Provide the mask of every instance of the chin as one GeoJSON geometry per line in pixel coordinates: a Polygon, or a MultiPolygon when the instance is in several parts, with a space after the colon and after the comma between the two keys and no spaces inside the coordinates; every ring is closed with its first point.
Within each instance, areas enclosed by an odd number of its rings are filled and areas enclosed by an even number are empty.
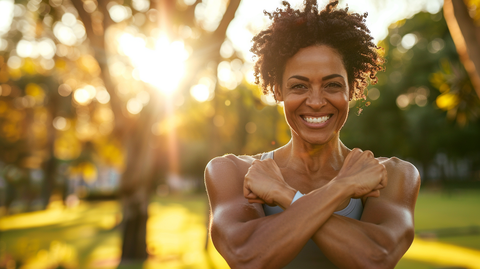
{"type": "Polygon", "coordinates": [[[321,137],[313,135],[309,135],[305,136],[300,136],[300,140],[301,138],[303,141],[312,145],[320,145],[318,146],[324,145],[328,143],[335,138],[335,135],[334,135],[330,137],[321,137]]]}

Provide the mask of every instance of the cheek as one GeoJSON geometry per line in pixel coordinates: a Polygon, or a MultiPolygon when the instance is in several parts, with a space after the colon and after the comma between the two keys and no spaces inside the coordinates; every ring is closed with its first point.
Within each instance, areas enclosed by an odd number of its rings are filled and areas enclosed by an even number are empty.
{"type": "Polygon", "coordinates": [[[344,93],[340,94],[338,94],[334,96],[332,96],[331,100],[339,110],[343,110],[346,107],[348,110],[349,102],[349,95],[344,93]]]}

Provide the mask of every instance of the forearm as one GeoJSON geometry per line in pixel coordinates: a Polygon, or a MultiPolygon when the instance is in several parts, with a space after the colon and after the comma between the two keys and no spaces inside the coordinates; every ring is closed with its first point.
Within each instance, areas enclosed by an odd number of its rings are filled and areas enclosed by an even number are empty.
{"type": "Polygon", "coordinates": [[[394,268],[395,265],[411,244],[413,238],[413,234],[406,230],[402,232],[394,229],[390,229],[385,226],[367,222],[360,221],[333,214],[315,234],[312,238],[326,256],[339,268],[394,268]]]}
{"type": "Polygon", "coordinates": [[[252,268],[280,268],[288,264],[300,251],[306,243],[314,234],[327,220],[331,216],[338,205],[344,200],[346,195],[334,184],[327,184],[326,186],[311,193],[303,197],[290,206],[284,212],[263,218],[258,218],[242,223],[238,223],[226,229],[215,229],[215,214],[214,217],[214,225],[212,228],[212,235],[215,244],[220,252],[226,259],[232,268],[239,268],[243,267],[252,268]],[[229,242],[225,245],[223,242],[229,242]]]}

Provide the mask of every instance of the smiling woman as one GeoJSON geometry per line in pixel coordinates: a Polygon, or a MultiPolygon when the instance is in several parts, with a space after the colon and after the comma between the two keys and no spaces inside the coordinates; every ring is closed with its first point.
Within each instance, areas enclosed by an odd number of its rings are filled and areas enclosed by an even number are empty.
{"type": "Polygon", "coordinates": [[[369,82],[376,83],[376,73],[381,70],[383,62],[365,24],[366,15],[351,13],[346,9],[335,9],[339,1],[332,2],[323,10],[319,11],[315,0],[306,0],[304,10],[294,10],[285,2],[285,8],[268,14],[273,21],[271,26],[254,37],[253,51],[258,57],[255,67],[256,82],[262,86],[264,93],[273,93],[276,100],[284,103],[284,114],[292,134],[291,140],[285,145],[271,152],[250,156],[227,155],[213,159],[206,168],[205,180],[212,212],[211,233],[214,245],[232,268],[393,268],[409,247],[413,239],[413,213],[420,182],[419,175],[415,167],[409,163],[396,158],[374,157],[373,152],[347,148],[339,138],[339,133],[347,119],[350,100],[364,98],[364,90],[369,82]]]}

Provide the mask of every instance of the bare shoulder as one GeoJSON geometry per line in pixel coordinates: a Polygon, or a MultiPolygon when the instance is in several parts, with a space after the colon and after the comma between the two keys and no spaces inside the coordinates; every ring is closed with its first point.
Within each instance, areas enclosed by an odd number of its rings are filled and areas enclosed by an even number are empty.
{"type": "Polygon", "coordinates": [[[406,206],[410,206],[414,205],[420,186],[421,181],[419,172],[415,166],[409,162],[400,159],[396,157],[389,158],[377,158],[385,167],[387,171],[388,182],[387,187],[383,191],[384,195],[390,196],[392,198],[396,201],[400,201],[406,206]]]}
{"type": "Polygon", "coordinates": [[[418,170],[414,165],[409,162],[400,159],[396,157],[387,158],[383,157],[377,159],[386,167],[389,178],[394,178],[399,177],[412,183],[420,180],[420,176],[418,170]]]}
{"type": "Polygon", "coordinates": [[[206,167],[205,172],[205,180],[211,179],[215,180],[217,173],[222,175],[225,173],[229,176],[233,176],[238,174],[238,176],[245,175],[247,171],[249,166],[250,166],[254,159],[252,156],[237,156],[233,154],[227,154],[227,155],[216,157],[209,162],[206,167]]]}
{"type": "Polygon", "coordinates": [[[242,192],[244,177],[255,158],[251,156],[237,156],[232,154],[228,154],[223,156],[212,159],[207,165],[205,171],[205,183],[208,195],[211,203],[215,204],[219,202],[231,201],[235,197],[243,198],[243,194],[242,192]]]}
{"type": "Polygon", "coordinates": [[[252,156],[248,155],[242,155],[238,156],[233,154],[228,154],[218,157],[216,157],[209,162],[206,167],[205,174],[206,176],[220,172],[237,173],[245,175],[248,169],[252,163],[255,159],[260,159],[261,154],[253,155],[252,156]]]}
{"type": "Polygon", "coordinates": [[[397,229],[402,228],[401,230],[411,234],[408,235],[413,241],[413,220],[414,210],[420,186],[420,177],[418,171],[415,166],[408,162],[395,157],[387,158],[381,157],[376,159],[385,166],[387,173],[387,183],[385,188],[380,190],[380,194],[379,198],[371,197],[366,198],[364,210],[362,216],[362,220],[374,223],[388,223],[397,229]]]}
{"type": "Polygon", "coordinates": [[[212,212],[212,231],[218,231],[224,229],[230,225],[237,222],[243,222],[264,216],[263,210],[260,204],[250,204],[243,194],[244,177],[255,158],[251,156],[238,156],[231,154],[212,159],[208,164],[205,170],[205,183],[209,201],[212,212]]]}

